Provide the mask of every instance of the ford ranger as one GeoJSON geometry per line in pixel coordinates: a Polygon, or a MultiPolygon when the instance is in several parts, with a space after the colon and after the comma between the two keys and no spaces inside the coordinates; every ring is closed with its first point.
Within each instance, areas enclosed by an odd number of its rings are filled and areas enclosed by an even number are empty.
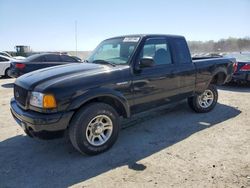
{"type": "Polygon", "coordinates": [[[189,106],[197,113],[210,112],[216,105],[218,97],[216,86],[230,81],[233,71],[234,58],[191,58],[187,43],[184,37],[171,35],[128,35],[104,40],[82,64],[77,63],[42,69],[21,76],[14,82],[14,97],[10,103],[13,117],[29,136],[42,138],[43,135],[63,132],[67,132],[72,145],[81,153],[93,155],[106,151],[114,144],[118,137],[121,118],[129,118],[138,113],[173,102],[187,99],[189,106]]]}

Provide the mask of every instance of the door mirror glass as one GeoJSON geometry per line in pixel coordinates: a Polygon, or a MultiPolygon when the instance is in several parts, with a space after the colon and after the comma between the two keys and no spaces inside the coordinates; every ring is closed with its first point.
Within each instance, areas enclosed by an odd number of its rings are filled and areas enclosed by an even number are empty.
{"type": "Polygon", "coordinates": [[[140,63],[138,64],[140,64],[140,68],[152,67],[154,65],[154,61],[152,57],[142,57],[144,58],[140,59],[140,63]]]}

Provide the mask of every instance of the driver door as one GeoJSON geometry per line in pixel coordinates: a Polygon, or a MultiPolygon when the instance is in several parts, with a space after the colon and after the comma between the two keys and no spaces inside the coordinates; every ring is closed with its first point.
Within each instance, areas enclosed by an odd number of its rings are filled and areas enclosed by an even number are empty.
{"type": "Polygon", "coordinates": [[[149,38],[145,41],[144,45],[141,50],[139,57],[136,61],[137,65],[139,63],[141,58],[146,57],[151,57],[154,61],[154,65],[151,67],[140,68],[140,70],[133,74],[133,94],[134,104],[132,108],[132,113],[136,113],[150,109],[154,107],[160,106],[165,104],[171,101],[171,96],[175,95],[179,85],[178,80],[174,73],[176,67],[172,60],[170,46],[166,38],[160,38],[157,37],[153,38],[149,38]]]}

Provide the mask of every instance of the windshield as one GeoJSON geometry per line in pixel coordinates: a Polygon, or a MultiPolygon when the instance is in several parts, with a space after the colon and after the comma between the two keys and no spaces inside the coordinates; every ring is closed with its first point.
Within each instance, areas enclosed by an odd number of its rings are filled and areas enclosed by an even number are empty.
{"type": "Polygon", "coordinates": [[[130,58],[139,42],[140,38],[141,37],[121,37],[119,38],[109,39],[102,42],[93,52],[89,57],[87,60],[88,62],[95,63],[102,61],[110,62],[111,63],[117,65],[127,64],[130,58]]]}
{"type": "Polygon", "coordinates": [[[237,53],[233,54],[235,53],[226,55],[228,57],[232,57],[236,58],[236,61],[241,62],[250,62],[250,53],[239,53],[235,54],[237,53]]]}

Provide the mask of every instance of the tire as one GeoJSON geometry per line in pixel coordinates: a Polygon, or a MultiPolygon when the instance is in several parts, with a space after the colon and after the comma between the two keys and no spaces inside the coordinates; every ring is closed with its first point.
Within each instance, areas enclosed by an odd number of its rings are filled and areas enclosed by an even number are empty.
{"type": "Polygon", "coordinates": [[[5,70],[5,74],[4,77],[6,78],[10,78],[10,68],[8,68],[5,70]]]}
{"type": "Polygon", "coordinates": [[[198,113],[205,113],[210,111],[216,106],[218,98],[218,93],[217,89],[215,85],[209,85],[209,86],[202,94],[198,95],[188,98],[188,103],[191,109],[198,113]]]}
{"type": "Polygon", "coordinates": [[[114,108],[107,104],[103,103],[92,103],[85,106],[78,111],[75,115],[71,121],[69,128],[69,137],[71,142],[75,149],[77,149],[80,153],[90,155],[95,155],[106,151],[113,146],[117,139],[119,134],[120,128],[120,119],[118,114],[114,108]],[[101,141],[104,140],[105,142],[101,141]]]}

